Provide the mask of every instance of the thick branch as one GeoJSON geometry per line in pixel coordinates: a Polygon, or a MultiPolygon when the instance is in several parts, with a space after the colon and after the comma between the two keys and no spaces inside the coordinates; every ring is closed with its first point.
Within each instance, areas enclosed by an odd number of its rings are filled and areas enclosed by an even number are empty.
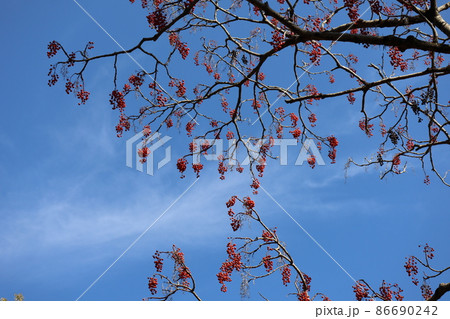
{"type": "MultiPolygon", "coordinates": [[[[405,26],[409,26],[415,24],[426,22],[425,19],[426,11],[420,11],[424,15],[409,16],[404,16],[400,18],[379,19],[373,20],[358,20],[354,22],[347,23],[332,29],[329,31],[341,32],[346,31],[350,29],[363,28],[373,28],[371,27],[379,28],[394,27],[405,26]]],[[[442,19],[440,12],[444,11],[450,8],[450,2],[447,3],[437,8],[433,14],[434,16],[438,15],[442,19]]],[[[441,29],[448,37],[449,35],[445,31],[441,29]]],[[[437,25],[440,22],[436,21],[437,25]]]]}
{"type": "Polygon", "coordinates": [[[359,44],[365,44],[389,46],[396,46],[402,51],[409,49],[415,49],[443,53],[450,53],[450,45],[436,43],[432,43],[416,39],[414,36],[409,36],[405,39],[391,35],[387,36],[375,36],[359,34],[354,34],[334,32],[315,32],[303,31],[306,35],[299,35],[296,39],[300,42],[304,42],[312,40],[326,40],[340,42],[349,42],[359,44]]]}
{"type": "Polygon", "coordinates": [[[425,22],[424,16],[404,16],[400,18],[379,19],[373,20],[357,20],[357,21],[344,24],[330,30],[330,31],[335,32],[344,32],[352,29],[365,28],[385,28],[392,27],[407,26],[425,22]]]}
{"type": "Polygon", "coordinates": [[[443,295],[449,291],[450,291],[450,283],[441,283],[434,293],[432,297],[431,297],[426,301],[436,301],[440,299],[443,295]]]}
{"type": "Polygon", "coordinates": [[[450,25],[443,19],[438,10],[437,9],[434,13],[433,11],[433,21],[439,29],[443,32],[449,37],[450,37],[450,25]]]}
{"type": "Polygon", "coordinates": [[[325,31],[317,32],[304,30],[292,21],[287,19],[268,5],[267,2],[263,3],[258,0],[247,0],[252,4],[257,7],[267,15],[275,18],[288,28],[295,34],[294,41],[296,43],[305,42],[315,40],[320,40],[342,42],[349,42],[359,44],[381,45],[390,46],[396,46],[401,50],[414,49],[444,53],[450,53],[450,46],[445,44],[435,43],[419,40],[412,36],[409,36],[405,39],[391,35],[385,36],[378,36],[358,34],[353,34],[329,31],[325,31]]]}

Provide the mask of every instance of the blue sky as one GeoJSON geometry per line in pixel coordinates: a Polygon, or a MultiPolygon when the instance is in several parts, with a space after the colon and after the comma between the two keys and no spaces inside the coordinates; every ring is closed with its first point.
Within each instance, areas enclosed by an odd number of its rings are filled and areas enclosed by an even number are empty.
{"type": "MultiPolygon", "coordinates": [[[[1,36],[4,49],[0,53],[2,64],[2,115],[0,119],[0,296],[9,297],[21,291],[27,300],[74,300],[196,179],[191,172],[181,181],[174,162],[150,176],[125,166],[125,142],[132,134],[120,139],[115,136],[117,114],[110,110],[108,95],[112,88],[112,68],[110,62],[93,64],[87,77],[88,90],[94,93],[86,106],[79,106],[74,98],[65,94],[61,86],[52,89],[47,86],[49,61],[45,52],[49,41],[58,40],[70,49],[82,48],[88,41],[95,41],[95,53],[118,50],[116,44],[86,16],[72,0],[6,3],[1,13],[1,36]]],[[[433,178],[430,186],[423,185],[423,172],[413,164],[408,174],[378,180],[378,171],[350,168],[348,179],[344,179],[344,164],[348,157],[359,159],[376,149],[376,143],[367,139],[358,127],[358,106],[348,107],[344,99],[326,107],[328,114],[341,114],[342,121],[327,120],[340,140],[338,163],[312,169],[307,166],[269,166],[262,182],[264,188],[355,278],[364,278],[376,287],[384,280],[399,283],[404,290],[407,301],[420,299],[420,290],[412,285],[403,268],[404,257],[419,253],[418,245],[427,242],[436,249],[436,268],[450,265],[448,241],[448,189],[433,178]]],[[[239,300],[239,278],[235,276],[227,294],[221,293],[215,275],[224,259],[227,237],[232,235],[224,203],[232,195],[251,195],[249,176],[228,175],[225,181],[219,180],[215,165],[209,165],[201,178],[81,300],[139,300],[148,296],[146,278],[154,272],[152,255],[156,249],[167,250],[174,244],[182,248],[197,282],[199,295],[206,300],[239,300]]],[[[262,190],[256,197],[256,206],[268,225],[275,226],[300,267],[313,278],[311,291],[324,293],[333,300],[353,300],[352,281],[262,190]]],[[[133,6],[126,1],[79,1],[119,43],[126,47],[135,44],[143,34],[149,34],[143,12],[137,4],[133,6]]],[[[259,300],[258,292],[273,300],[294,299],[281,284],[281,274],[264,280],[251,287],[251,299],[259,300]]],[[[130,59],[122,58],[123,78],[138,68],[130,59]]],[[[174,160],[186,150],[184,141],[173,139],[174,160]]],[[[440,164],[449,164],[447,151],[441,154],[440,164]]],[[[181,295],[175,299],[190,299],[181,295]]]]}

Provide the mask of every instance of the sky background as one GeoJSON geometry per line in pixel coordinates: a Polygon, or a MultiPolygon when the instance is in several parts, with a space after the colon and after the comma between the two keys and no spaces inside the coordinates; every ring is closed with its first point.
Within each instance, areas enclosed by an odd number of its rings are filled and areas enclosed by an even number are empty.
{"type": "MultiPolygon", "coordinates": [[[[4,2],[0,16],[2,49],[0,53],[1,69],[2,114],[0,121],[0,297],[11,298],[14,293],[22,293],[26,300],[75,300],[196,178],[190,171],[182,180],[175,168],[175,160],[186,151],[186,145],[176,139],[172,140],[173,160],[151,177],[125,165],[125,142],[133,133],[117,139],[115,129],[117,114],[110,109],[108,94],[112,89],[112,61],[93,64],[86,77],[91,97],[87,105],[78,106],[75,97],[66,95],[61,85],[49,89],[47,74],[50,62],[46,55],[47,43],[56,39],[72,50],[82,48],[89,41],[95,41],[95,54],[117,50],[117,46],[72,0],[35,2],[4,2]]],[[[427,243],[436,249],[435,267],[447,267],[450,263],[448,226],[449,222],[449,190],[431,175],[431,186],[423,184],[423,172],[412,163],[409,173],[380,180],[378,171],[350,168],[348,179],[344,179],[344,165],[348,156],[358,160],[376,150],[376,143],[370,142],[358,127],[358,106],[349,106],[345,100],[338,100],[326,106],[331,118],[322,120],[333,127],[332,132],[339,137],[338,163],[312,169],[308,165],[269,166],[261,184],[355,279],[363,278],[377,288],[383,280],[401,285],[406,300],[420,300],[420,289],[412,284],[403,267],[406,256],[421,253],[417,245],[427,243]],[[333,114],[339,114],[341,120],[335,122],[333,114]]],[[[139,300],[149,296],[146,278],[154,272],[152,255],[155,250],[169,250],[174,243],[185,252],[187,264],[196,278],[198,293],[204,300],[239,300],[239,277],[235,275],[227,293],[222,293],[216,275],[225,255],[227,237],[232,235],[225,203],[231,195],[251,195],[248,175],[228,174],[225,181],[219,180],[215,164],[207,167],[197,183],[84,296],[81,300],[139,300]]],[[[274,226],[302,270],[312,277],[312,293],[322,292],[334,300],[353,300],[352,280],[261,190],[255,198],[256,206],[268,226],[274,226]]],[[[153,33],[146,26],[144,13],[138,4],[133,6],[127,1],[102,1],[79,1],[122,46],[130,47],[144,35],[153,33]]],[[[272,300],[295,299],[281,283],[281,274],[274,275],[251,286],[250,299],[261,300],[257,292],[272,300]]],[[[124,80],[138,67],[126,56],[122,61],[124,80]]],[[[442,165],[448,164],[448,149],[437,162],[442,165]]],[[[177,300],[192,299],[179,294],[177,300]]],[[[255,230],[244,227],[243,233],[255,230]]],[[[439,280],[432,282],[435,288],[439,280]]]]}

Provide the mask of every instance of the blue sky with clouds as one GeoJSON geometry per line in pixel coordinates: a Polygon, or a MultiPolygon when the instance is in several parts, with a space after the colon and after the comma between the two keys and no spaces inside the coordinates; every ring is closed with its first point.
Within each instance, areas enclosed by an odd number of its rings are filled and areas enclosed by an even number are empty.
{"type": "MultiPolygon", "coordinates": [[[[196,180],[191,172],[181,181],[173,160],[152,177],[125,166],[125,142],[132,134],[120,139],[115,136],[117,114],[110,110],[108,95],[112,88],[112,70],[110,62],[93,64],[87,76],[88,90],[94,93],[86,106],[79,106],[74,98],[65,94],[61,86],[49,89],[47,74],[50,62],[46,55],[48,41],[57,40],[72,49],[82,48],[88,41],[95,41],[97,53],[118,50],[116,45],[72,0],[6,3],[1,14],[3,49],[0,53],[1,68],[2,112],[0,119],[0,296],[11,297],[13,293],[22,292],[27,300],[74,300],[150,225],[196,180]]],[[[352,277],[365,279],[377,287],[383,280],[400,283],[408,300],[420,299],[420,290],[412,285],[403,268],[404,257],[419,253],[418,245],[427,242],[436,249],[436,267],[450,265],[448,241],[448,190],[434,178],[429,186],[423,185],[423,172],[413,164],[409,174],[378,180],[378,171],[351,168],[344,179],[344,164],[348,157],[359,159],[376,150],[376,143],[370,142],[358,128],[357,106],[349,107],[343,100],[334,105],[327,105],[329,114],[341,115],[342,121],[328,120],[340,142],[338,163],[312,169],[308,166],[269,166],[261,183],[268,193],[319,242],[352,277]]],[[[82,300],[139,300],[148,296],[146,278],[153,273],[153,251],[170,249],[173,243],[182,248],[197,282],[199,295],[206,300],[239,300],[239,278],[235,276],[227,294],[221,293],[215,275],[224,259],[227,237],[232,235],[224,203],[232,195],[251,195],[249,176],[230,174],[225,181],[219,181],[215,164],[207,167],[198,182],[83,296],[82,300]]],[[[300,267],[313,278],[312,291],[325,293],[333,300],[353,300],[352,281],[263,190],[256,197],[256,206],[268,225],[275,226],[300,267]]],[[[79,1],[124,48],[136,44],[146,26],[143,10],[124,1],[79,1]]],[[[258,292],[273,300],[294,299],[281,284],[280,274],[251,286],[251,299],[260,300],[258,292]]],[[[132,60],[124,58],[122,64],[124,78],[137,69],[132,60]]],[[[185,144],[175,139],[172,143],[173,159],[184,152],[185,144]]],[[[448,150],[440,159],[441,164],[448,164],[448,150]]],[[[242,231],[255,231],[250,225],[242,231]]],[[[180,295],[176,299],[190,298],[180,295]]]]}

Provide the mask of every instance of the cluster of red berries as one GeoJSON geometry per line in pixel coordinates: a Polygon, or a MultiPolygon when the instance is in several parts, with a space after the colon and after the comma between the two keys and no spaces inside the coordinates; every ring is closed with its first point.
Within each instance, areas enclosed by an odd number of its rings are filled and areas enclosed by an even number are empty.
{"type": "Polygon", "coordinates": [[[281,269],[282,279],[283,285],[287,286],[288,283],[290,283],[291,270],[289,266],[290,265],[286,265],[281,269]]]}
{"type": "Polygon", "coordinates": [[[352,286],[357,301],[361,301],[365,299],[369,298],[369,289],[366,284],[362,283],[364,282],[357,281],[355,285],[352,286]]]}
{"type": "Polygon", "coordinates": [[[173,126],[173,120],[171,118],[167,118],[164,122],[166,123],[167,128],[169,128],[173,126]]]}
{"type": "Polygon", "coordinates": [[[226,98],[222,97],[221,101],[221,105],[223,109],[223,110],[226,114],[228,111],[228,107],[229,103],[227,102],[226,98]]]}
{"type": "Polygon", "coordinates": [[[191,276],[188,268],[185,264],[184,258],[184,254],[179,247],[178,249],[174,244],[172,249],[171,256],[174,261],[175,267],[175,269],[178,274],[178,280],[182,280],[184,286],[188,286],[188,282],[185,280],[192,277],[191,276]]]}
{"type": "Polygon", "coordinates": [[[181,174],[181,178],[183,178],[185,177],[183,173],[185,172],[187,167],[188,161],[186,159],[182,158],[181,158],[177,160],[177,165],[176,163],[177,168],[182,175],[181,174]]]}
{"type": "Polygon", "coordinates": [[[274,229],[270,231],[266,230],[263,231],[261,237],[262,235],[262,240],[267,243],[272,242],[275,240],[276,229],[274,229]]]}
{"type": "Polygon", "coordinates": [[[411,139],[407,141],[406,146],[406,147],[408,151],[412,151],[414,149],[415,145],[415,144],[411,139]]]}
{"type": "Polygon", "coordinates": [[[309,31],[324,31],[324,29],[322,25],[324,20],[327,24],[329,24],[329,16],[327,15],[322,18],[323,17],[316,17],[309,15],[308,14],[307,20],[305,20],[309,23],[306,25],[306,29],[309,31]]]}
{"type": "MultiPolygon", "coordinates": [[[[311,277],[303,273],[303,275],[302,273],[305,282],[302,285],[303,290],[301,293],[297,294],[297,297],[299,301],[309,301],[311,300],[308,293],[310,290],[311,277]]],[[[322,294],[321,293],[322,300],[325,301],[329,301],[330,299],[324,295],[322,294]]]]}
{"type": "Polygon", "coordinates": [[[258,194],[258,190],[256,190],[260,187],[260,183],[258,179],[257,178],[253,178],[252,185],[251,183],[250,187],[253,188],[253,194],[258,194]]]}
{"type": "Polygon", "coordinates": [[[190,143],[189,144],[189,149],[190,153],[194,153],[197,149],[197,144],[192,142],[190,143]]]}
{"type": "Polygon", "coordinates": [[[232,196],[226,203],[226,207],[229,208],[235,205],[237,197],[238,196],[232,196]]]}
{"type": "Polygon", "coordinates": [[[276,129],[277,137],[278,138],[280,139],[283,138],[283,133],[284,127],[280,124],[279,124],[276,129]]]}
{"type": "MultiPolygon", "coordinates": [[[[289,116],[291,120],[292,124],[293,127],[297,126],[297,125],[299,118],[296,114],[292,113],[290,113],[289,116]]],[[[283,112],[284,114],[284,110],[283,108],[283,112]]],[[[279,114],[282,115],[282,113],[279,114]]]]}
{"type": "Polygon", "coordinates": [[[161,253],[158,251],[156,251],[154,255],[153,254],[155,268],[157,272],[161,272],[163,268],[163,258],[161,258],[161,253]]]}
{"type": "MultiPolygon", "coordinates": [[[[426,243],[423,249],[423,252],[428,259],[433,259],[434,257],[434,256],[433,252],[435,251],[434,248],[431,247],[427,244],[429,243],[426,243]]],[[[421,247],[420,244],[419,247],[421,247]]]]}
{"type": "Polygon", "coordinates": [[[121,91],[115,90],[114,89],[110,95],[110,99],[109,101],[112,106],[113,106],[112,109],[118,109],[122,111],[126,106],[124,95],[121,91]]]}
{"type": "Polygon", "coordinates": [[[58,82],[59,78],[59,76],[56,72],[56,67],[55,67],[52,65],[51,64],[48,75],[51,78],[48,80],[48,84],[50,87],[54,85],[58,82]]]}
{"type": "Polygon", "coordinates": [[[439,54],[437,57],[436,61],[436,65],[437,67],[441,67],[441,66],[445,60],[443,56],[439,54]]]}
{"type": "Polygon", "coordinates": [[[136,75],[131,75],[128,80],[130,84],[131,84],[136,88],[141,87],[144,81],[143,76],[143,74],[138,74],[136,75]]]}
{"type": "Polygon", "coordinates": [[[329,143],[331,148],[333,148],[337,147],[339,143],[337,139],[337,138],[332,135],[332,136],[327,137],[327,139],[329,143]]]}
{"type": "Polygon", "coordinates": [[[311,283],[312,278],[306,274],[304,272],[302,275],[305,281],[306,282],[302,284],[302,289],[305,291],[310,291],[311,287],[310,285],[311,283]]]}
{"type": "Polygon", "coordinates": [[[258,7],[254,6],[253,7],[253,11],[256,16],[259,16],[259,11],[260,11],[258,7]]]}
{"type": "Polygon", "coordinates": [[[229,77],[228,80],[230,83],[234,83],[236,79],[234,74],[230,73],[228,73],[229,77]]]}
{"type": "Polygon", "coordinates": [[[233,231],[237,231],[241,226],[241,221],[240,219],[232,218],[231,217],[231,222],[230,224],[232,228],[233,231]]]}
{"type": "Polygon", "coordinates": [[[187,134],[188,136],[192,136],[192,133],[195,126],[195,123],[191,121],[187,123],[185,129],[186,127],[187,134]]]}
{"type": "Polygon", "coordinates": [[[334,75],[330,74],[329,77],[329,81],[331,84],[335,83],[335,80],[334,75]]]}
{"type": "Polygon", "coordinates": [[[149,289],[151,294],[153,295],[157,293],[157,289],[158,282],[157,278],[153,277],[148,277],[148,289],[149,289]]]}
{"type": "Polygon", "coordinates": [[[358,63],[359,59],[358,61],[358,57],[352,54],[349,54],[348,57],[352,63],[358,63]]]}
{"type": "Polygon", "coordinates": [[[211,127],[214,127],[212,128],[217,127],[218,127],[218,123],[217,120],[211,120],[210,123],[211,127]]]}
{"type": "Polygon", "coordinates": [[[209,74],[213,73],[213,69],[209,63],[204,62],[203,64],[205,67],[208,74],[209,74]]]}
{"type": "Polygon", "coordinates": [[[185,82],[184,80],[180,80],[174,81],[176,80],[172,80],[169,82],[169,86],[172,87],[176,87],[177,89],[176,93],[177,97],[183,97],[186,93],[185,82]]]}
{"type": "Polygon", "coordinates": [[[164,107],[168,99],[164,94],[163,90],[159,88],[157,84],[154,82],[153,82],[149,84],[149,88],[151,89],[150,94],[151,96],[155,96],[156,102],[159,108],[160,107],[164,107]]]}
{"type": "Polygon", "coordinates": [[[263,177],[263,175],[266,165],[266,159],[264,158],[263,157],[255,167],[258,172],[258,176],[261,177],[263,177]]]}
{"type": "Polygon", "coordinates": [[[359,13],[358,13],[360,2],[361,4],[360,0],[344,0],[344,5],[347,9],[349,18],[353,22],[357,21],[359,18],[359,13]]]}
{"type": "Polygon", "coordinates": [[[288,132],[292,134],[294,138],[298,140],[300,136],[302,133],[302,132],[299,128],[295,128],[294,130],[288,132]]]}
{"type": "Polygon", "coordinates": [[[225,282],[232,282],[231,275],[234,270],[239,271],[242,269],[243,265],[240,254],[236,252],[236,245],[229,242],[227,245],[227,252],[228,256],[227,261],[223,262],[220,268],[220,272],[216,275],[220,284],[222,284],[221,291],[226,293],[227,289],[225,282]]]}
{"type": "Polygon", "coordinates": [[[199,163],[195,163],[197,164],[193,164],[192,167],[195,173],[196,173],[196,177],[199,178],[200,174],[200,172],[203,168],[203,164],[199,163]]]}
{"type": "Polygon", "coordinates": [[[399,284],[391,284],[387,283],[383,280],[382,284],[379,289],[382,299],[386,301],[390,301],[394,298],[394,296],[397,301],[402,301],[404,297],[400,293],[404,291],[397,285],[399,284]]]}
{"type": "Polygon", "coordinates": [[[407,273],[409,277],[411,277],[413,284],[417,286],[419,282],[419,281],[416,276],[417,276],[418,272],[418,268],[416,259],[412,256],[411,256],[407,258],[407,260],[404,266],[407,273]]]}
{"type": "MultiPolygon", "coordinates": [[[[302,292],[297,294],[297,299],[300,301],[309,301],[311,300],[307,292],[306,291],[302,291],[302,292]]],[[[323,297],[327,298],[328,297],[324,296],[323,297]]],[[[322,299],[325,300],[324,298],[322,299]]]]}
{"type": "Polygon", "coordinates": [[[401,162],[400,155],[398,154],[394,156],[392,162],[393,166],[397,166],[401,164],[401,162]]]}
{"type": "Polygon", "coordinates": [[[356,100],[354,94],[354,92],[350,92],[347,96],[347,98],[350,103],[350,104],[354,104],[354,103],[356,100]]]}
{"type": "Polygon", "coordinates": [[[65,90],[66,94],[70,94],[75,87],[76,85],[69,80],[67,80],[65,86],[65,90]]]}
{"type": "Polygon", "coordinates": [[[315,122],[316,124],[317,119],[316,115],[313,113],[311,113],[308,117],[308,119],[312,127],[315,127],[316,126],[315,122]]]}
{"type": "Polygon", "coordinates": [[[81,101],[78,104],[78,105],[85,104],[89,98],[90,92],[83,90],[85,89],[81,89],[77,92],[76,97],[81,101]]]}
{"type": "Polygon", "coordinates": [[[151,129],[149,125],[145,125],[143,128],[142,132],[144,136],[145,137],[149,137],[151,133],[151,129]]]}
{"type": "Polygon", "coordinates": [[[260,102],[258,100],[254,99],[253,99],[252,103],[252,107],[256,110],[260,108],[261,106],[260,102]]]}
{"type": "Polygon", "coordinates": [[[429,284],[428,284],[424,282],[421,286],[422,298],[423,296],[424,300],[427,300],[433,296],[433,292],[429,284]]]}
{"type": "Polygon", "coordinates": [[[218,166],[218,171],[220,175],[220,179],[222,180],[226,179],[225,178],[224,174],[226,173],[228,169],[226,165],[225,165],[223,160],[220,160],[218,166]]]}
{"type": "Polygon", "coordinates": [[[317,66],[320,65],[321,56],[322,56],[321,46],[320,42],[316,41],[309,41],[304,44],[309,45],[313,46],[312,47],[312,50],[309,52],[310,60],[312,64],[317,66]]]}
{"type": "Polygon", "coordinates": [[[54,41],[53,41],[48,44],[48,50],[47,54],[48,58],[50,58],[57,54],[58,51],[62,48],[60,44],[58,42],[54,41]]]}
{"type": "Polygon", "coordinates": [[[178,34],[174,32],[171,32],[169,36],[169,40],[170,44],[176,48],[179,52],[181,55],[182,59],[186,59],[189,54],[190,49],[189,48],[186,43],[182,42],[180,39],[178,34]]]}
{"type": "Polygon", "coordinates": [[[249,198],[251,197],[244,197],[243,200],[243,205],[245,209],[246,207],[247,212],[251,212],[255,206],[255,202],[254,201],[249,198]]]}
{"type": "Polygon", "coordinates": [[[366,118],[365,120],[364,118],[359,121],[359,126],[361,130],[365,131],[366,135],[369,137],[373,136],[373,133],[372,133],[374,125],[372,124],[368,124],[368,122],[366,122],[366,118]]]}
{"type": "Polygon", "coordinates": [[[314,169],[316,164],[316,159],[314,155],[310,155],[307,159],[308,164],[314,169]]]}
{"type": "Polygon", "coordinates": [[[284,36],[281,32],[277,30],[274,30],[270,33],[272,33],[272,40],[270,43],[275,51],[277,51],[281,50],[284,44],[284,36]]]}
{"type": "Polygon", "coordinates": [[[335,158],[336,160],[336,149],[335,149],[338,145],[339,143],[336,137],[332,136],[328,136],[327,139],[330,145],[331,149],[329,152],[328,157],[333,161],[331,162],[332,164],[336,163],[335,158]]]}
{"type": "Polygon", "coordinates": [[[404,4],[408,11],[414,10],[414,6],[420,6],[425,8],[429,7],[429,1],[427,0],[412,0],[405,3],[404,4]]]}
{"type": "Polygon", "coordinates": [[[234,133],[230,131],[228,131],[226,135],[227,140],[230,140],[234,138],[234,133]]]}
{"type": "Polygon", "coordinates": [[[230,274],[226,273],[228,272],[221,271],[216,275],[220,284],[222,284],[221,289],[222,292],[226,292],[227,290],[227,286],[226,288],[225,282],[232,282],[230,274]]]}
{"type": "Polygon", "coordinates": [[[236,196],[234,196],[230,198],[230,199],[226,204],[229,209],[228,211],[228,215],[230,218],[231,222],[230,224],[233,230],[233,231],[237,231],[241,226],[242,223],[240,219],[234,218],[235,214],[231,207],[235,204],[236,198],[236,196]]]}
{"type": "Polygon", "coordinates": [[[158,107],[164,107],[168,99],[168,98],[161,94],[157,94],[156,99],[158,107]]]}
{"type": "Polygon", "coordinates": [[[331,164],[335,164],[336,162],[336,153],[337,153],[336,149],[332,148],[334,149],[329,150],[328,155],[328,156],[331,160],[331,164]]]}
{"type": "Polygon", "coordinates": [[[122,113],[121,113],[119,118],[119,122],[116,126],[117,137],[121,137],[124,130],[127,131],[129,130],[131,126],[129,121],[127,117],[122,113]]]}
{"type": "Polygon", "coordinates": [[[147,20],[149,24],[152,28],[156,29],[157,33],[162,31],[166,28],[167,24],[166,17],[162,9],[161,9],[157,7],[155,11],[151,13],[147,16],[147,20]]]}
{"type": "Polygon", "coordinates": [[[382,122],[380,122],[380,132],[383,138],[387,133],[386,126],[383,122],[382,122]]]}
{"type": "Polygon", "coordinates": [[[90,41],[89,41],[86,47],[87,50],[90,50],[94,48],[94,42],[90,41]]]}
{"type": "Polygon", "coordinates": [[[394,69],[400,67],[401,71],[405,72],[408,68],[408,64],[402,57],[402,55],[398,47],[391,47],[389,50],[388,54],[389,54],[391,60],[390,62],[394,69]]]}
{"type": "Polygon", "coordinates": [[[305,88],[308,94],[311,98],[307,99],[307,103],[311,105],[312,104],[314,100],[320,100],[320,98],[319,97],[315,97],[319,95],[319,93],[315,85],[311,84],[308,84],[305,88]]]}
{"type": "Polygon", "coordinates": [[[68,62],[67,66],[70,67],[74,66],[76,57],[76,53],[73,52],[69,54],[68,57],[68,62]]]}
{"type": "Polygon", "coordinates": [[[147,160],[148,155],[150,154],[150,149],[146,146],[141,149],[138,149],[138,156],[141,157],[140,163],[145,163],[147,160]]]}
{"type": "MultiPolygon", "coordinates": [[[[204,140],[201,144],[201,152],[205,155],[207,155],[207,150],[211,147],[212,147],[208,141],[206,140],[204,140]]],[[[219,158],[219,160],[222,160],[222,158],[219,158]]]]}
{"type": "Polygon", "coordinates": [[[378,15],[380,14],[382,10],[382,6],[380,4],[379,0],[369,0],[369,5],[370,3],[371,10],[374,14],[378,15]]]}
{"type": "Polygon", "coordinates": [[[266,255],[266,256],[262,258],[262,261],[263,265],[267,272],[271,272],[273,269],[273,264],[272,257],[270,255],[266,255]]]}

